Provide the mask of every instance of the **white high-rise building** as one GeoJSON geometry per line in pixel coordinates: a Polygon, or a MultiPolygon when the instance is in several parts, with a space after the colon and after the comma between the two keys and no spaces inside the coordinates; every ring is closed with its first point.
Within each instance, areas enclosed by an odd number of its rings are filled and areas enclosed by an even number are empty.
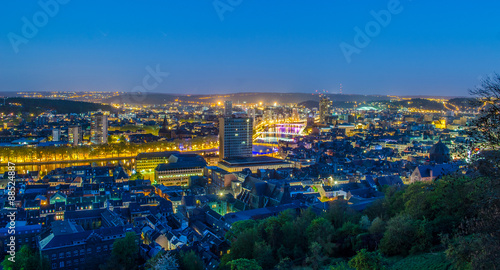
{"type": "Polygon", "coordinates": [[[77,146],[82,143],[83,139],[83,136],[81,126],[70,126],[68,129],[68,139],[70,144],[71,142],[72,146],[77,146]]]}
{"type": "Polygon", "coordinates": [[[61,129],[55,128],[52,131],[52,141],[56,142],[60,141],[61,137],[61,129]]]}
{"type": "Polygon", "coordinates": [[[232,115],[232,101],[228,100],[227,99],[224,103],[224,117],[228,117],[232,115]]]}
{"type": "Polygon", "coordinates": [[[299,116],[298,108],[293,108],[292,111],[292,119],[295,120],[299,120],[300,117],[299,116]]]}
{"type": "Polygon", "coordinates": [[[247,113],[248,117],[252,119],[253,123],[253,126],[255,126],[256,110],[252,108],[250,109],[248,109],[247,113]]]}

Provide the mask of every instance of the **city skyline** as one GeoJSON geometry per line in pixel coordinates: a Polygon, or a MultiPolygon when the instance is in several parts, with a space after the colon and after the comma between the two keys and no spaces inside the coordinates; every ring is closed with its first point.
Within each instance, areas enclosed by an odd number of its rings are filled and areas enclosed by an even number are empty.
{"type": "Polygon", "coordinates": [[[1,17],[0,68],[3,75],[0,79],[1,91],[130,91],[145,89],[150,92],[204,94],[244,92],[311,92],[324,89],[332,93],[338,92],[341,83],[345,94],[417,95],[467,96],[467,89],[474,87],[483,76],[498,71],[500,34],[494,14],[500,4],[490,2],[481,4],[448,2],[433,4],[416,1],[388,1],[366,2],[362,5],[348,1],[337,3],[310,3],[306,6],[296,1],[288,2],[285,9],[282,2],[272,3],[241,1],[217,1],[198,4],[152,2],[149,6],[124,2],[119,8],[110,2],[84,5],[71,1],[40,1],[22,5],[13,2],[4,4],[9,13],[1,17]]]}
{"type": "Polygon", "coordinates": [[[219,0],[197,1],[103,1],[40,0],[34,1],[5,1],[0,18],[0,216],[0,268],[7,270],[161,270],[307,270],[496,269],[500,263],[500,181],[500,32],[498,14],[500,2],[386,0],[382,1],[273,1],[219,0]]]}

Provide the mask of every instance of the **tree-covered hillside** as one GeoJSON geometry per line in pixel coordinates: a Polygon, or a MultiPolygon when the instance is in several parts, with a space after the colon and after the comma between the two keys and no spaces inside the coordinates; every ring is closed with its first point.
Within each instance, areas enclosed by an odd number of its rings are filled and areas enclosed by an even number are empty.
{"type": "Polygon", "coordinates": [[[252,260],[264,269],[289,269],[295,266],[307,266],[313,269],[381,269],[401,269],[401,261],[405,261],[415,269],[449,269],[450,265],[467,269],[479,269],[483,266],[494,266],[499,260],[494,255],[499,249],[498,228],[483,228],[485,224],[499,219],[498,202],[486,203],[492,197],[492,193],[500,195],[497,180],[489,177],[477,176],[450,176],[435,182],[425,183],[416,183],[402,189],[388,188],[384,190],[386,197],[372,205],[360,213],[353,210],[343,201],[334,201],[327,212],[318,215],[310,209],[297,214],[291,211],[282,212],[279,216],[269,218],[259,221],[251,220],[236,222],[226,236],[231,242],[231,252],[223,257],[220,269],[230,269],[231,261],[242,259],[252,260]],[[475,256],[468,257],[470,249],[474,251],[475,256]]]}
{"type": "Polygon", "coordinates": [[[53,110],[59,113],[65,114],[66,113],[85,113],[91,111],[96,111],[100,109],[104,111],[112,111],[116,110],[112,106],[86,102],[65,100],[50,99],[24,98],[17,97],[6,99],[5,106],[0,106],[0,112],[7,113],[19,113],[24,112],[38,114],[44,112],[48,110],[53,110]]]}

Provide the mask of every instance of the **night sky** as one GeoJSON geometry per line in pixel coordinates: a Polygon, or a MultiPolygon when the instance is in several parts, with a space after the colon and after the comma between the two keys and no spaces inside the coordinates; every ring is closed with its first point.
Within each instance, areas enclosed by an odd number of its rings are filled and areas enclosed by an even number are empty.
{"type": "Polygon", "coordinates": [[[477,85],[481,77],[500,70],[500,1],[426,1],[422,0],[382,1],[313,1],[279,0],[271,1],[237,0],[85,1],[72,0],[54,7],[55,0],[40,0],[52,4],[45,8],[36,1],[10,1],[2,1],[0,15],[0,91],[79,91],[88,90],[111,91],[131,91],[147,78],[148,92],[210,94],[236,92],[311,92],[324,89],[332,93],[338,92],[341,83],[345,94],[443,95],[467,95],[467,89],[477,85]],[[150,74],[156,68],[170,75],[161,74],[156,82],[150,74]],[[368,40],[357,37],[356,27],[368,40]],[[343,53],[342,48],[350,48],[350,54],[343,53]],[[377,23],[373,14],[381,14],[377,23]],[[386,14],[392,14],[388,22],[386,14]]]}

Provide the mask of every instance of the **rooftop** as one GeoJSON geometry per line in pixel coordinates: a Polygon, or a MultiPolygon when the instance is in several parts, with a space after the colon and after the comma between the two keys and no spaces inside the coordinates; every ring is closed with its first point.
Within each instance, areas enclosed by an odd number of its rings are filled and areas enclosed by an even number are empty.
{"type": "Polygon", "coordinates": [[[181,152],[175,151],[164,151],[166,152],[161,152],[143,153],[139,153],[136,158],[136,160],[148,159],[157,158],[168,158],[173,154],[178,154],[181,152]]]}
{"type": "Polygon", "coordinates": [[[267,156],[256,156],[254,157],[249,157],[235,158],[225,159],[221,162],[226,164],[227,165],[232,166],[236,166],[258,164],[267,164],[271,163],[275,164],[282,164],[287,163],[287,162],[281,159],[271,157],[267,156]]]}
{"type": "Polygon", "coordinates": [[[156,168],[155,170],[160,171],[188,168],[194,168],[205,167],[207,163],[206,162],[203,157],[195,154],[177,154],[173,155],[176,157],[176,162],[171,162],[163,164],[159,164],[156,168]]]}

